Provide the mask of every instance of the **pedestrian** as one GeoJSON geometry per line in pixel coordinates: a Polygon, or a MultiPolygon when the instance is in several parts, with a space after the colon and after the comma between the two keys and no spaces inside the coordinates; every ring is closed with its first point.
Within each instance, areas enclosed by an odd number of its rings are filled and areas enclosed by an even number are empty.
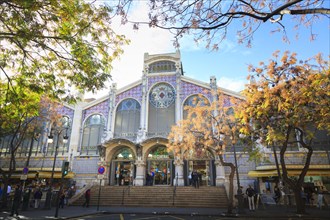
{"type": "Polygon", "coordinates": [[[22,196],[22,191],[20,187],[20,185],[17,185],[15,190],[13,202],[10,216],[13,216],[15,213],[17,217],[19,215],[18,211],[20,204],[22,196]]]}
{"type": "Polygon", "coordinates": [[[90,198],[91,194],[91,190],[90,189],[87,189],[86,193],[85,191],[85,201],[83,205],[83,207],[86,207],[84,206],[89,207],[90,198]]]}
{"type": "Polygon", "coordinates": [[[59,191],[60,195],[59,207],[61,208],[64,208],[65,198],[65,193],[63,189],[60,193],[59,191]]]}
{"type": "Polygon", "coordinates": [[[3,194],[2,186],[0,184],[0,201],[2,198],[2,192],[3,194]]]}
{"type": "Polygon", "coordinates": [[[198,173],[195,169],[192,173],[192,179],[193,185],[195,188],[199,188],[199,180],[198,173]]]}
{"type": "Polygon", "coordinates": [[[7,195],[9,198],[11,191],[11,187],[8,183],[7,190],[7,195]]]}
{"type": "Polygon", "coordinates": [[[324,196],[322,191],[320,190],[318,193],[317,207],[320,209],[322,209],[323,204],[323,200],[324,196]]]}
{"type": "Polygon", "coordinates": [[[281,195],[281,192],[277,185],[274,187],[274,197],[273,197],[277,205],[280,201],[281,195]]]}
{"type": "Polygon", "coordinates": [[[255,191],[250,184],[249,186],[246,190],[246,194],[248,197],[249,210],[251,211],[255,211],[255,205],[254,201],[255,191]]]}
{"type": "Polygon", "coordinates": [[[188,176],[188,182],[189,186],[192,185],[192,171],[188,176]]]}
{"type": "Polygon", "coordinates": [[[34,202],[35,200],[34,208],[36,208],[36,209],[40,207],[40,202],[43,194],[40,188],[37,188],[34,194],[34,202]]]}

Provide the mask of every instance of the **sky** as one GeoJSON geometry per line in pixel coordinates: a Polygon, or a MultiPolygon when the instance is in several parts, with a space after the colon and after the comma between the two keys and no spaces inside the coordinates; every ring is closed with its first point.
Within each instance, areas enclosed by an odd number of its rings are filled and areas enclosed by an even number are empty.
{"type": "MultiPolygon", "coordinates": [[[[276,50],[296,52],[299,59],[305,60],[319,53],[323,54],[325,59],[329,59],[330,49],[330,19],[323,18],[313,26],[313,32],[317,34],[315,41],[310,41],[310,30],[302,27],[298,31],[300,38],[296,39],[297,31],[294,30],[292,20],[288,19],[283,21],[287,26],[286,30],[290,43],[282,42],[282,33],[270,33],[274,28],[273,24],[267,22],[262,24],[254,35],[251,48],[246,47],[246,45],[237,43],[234,29],[228,34],[228,38],[220,45],[220,49],[216,51],[212,51],[205,48],[203,44],[197,45],[193,40],[193,36],[186,36],[180,40],[180,47],[181,59],[185,76],[205,82],[209,82],[210,76],[216,76],[217,80],[218,86],[224,88],[238,92],[244,90],[244,85],[248,82],[246,78],[249,75],[248,68],[249,63],[256,66],[261,61],[267,62],[276,50]]],[[[131,42],[129,45],[124,47],[124,53],[119,59],[113,63],[112,80],[107,83],[108,88],[99,91],[94,94],[90,93],[86,94],[84,98],[98,98],[108,94],[110,85],[116,82],[119,89],[142,78],[143,62],[144,53],[154,54],[173,53],[177,50],[173,45],[173,36],[170,32],[156,28],[150,28],[146,26],[140,26],[138,31],[133,29],[131,24],[121,25],[118,18],[113,21],[113,29],[119,34],[124,34],[131,42]]],[[[139,5],[133,11],[130,18],[134,19],[143,20],[147,10],[145,6],[139,5]]]]}

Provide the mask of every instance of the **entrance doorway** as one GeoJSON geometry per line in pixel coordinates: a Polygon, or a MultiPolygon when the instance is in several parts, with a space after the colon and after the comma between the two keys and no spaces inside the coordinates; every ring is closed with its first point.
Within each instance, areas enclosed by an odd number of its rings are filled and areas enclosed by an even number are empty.
{"type": "Polygon", "coordinates": [[[187,171],[187,185],[191,185],[191,180],[189,180],[188,176],[191,176],[192,171],[195,170],[197,171],[199,178],[199,182],[200,186],[213,186],[215,185],[216,171],[214,160],[188,160],[186,169],[187,171]]]}
{"type": "Polygon", "coordinates": [[[147,185],[171,185],[172,183],[171,178],[172,180],[171,174],[172,176],[172,160],[162,160],[154,161],[156,160],[152,160],[148,161],[148,171],[147,178],[149,175],[149,179],[147,179],[147,185]]]}
{"type": "Polygon", "coordinates": [[[115,185],[120,185],[118,186],[127,185],[132,185],[133,177],[133,170],[134,166],[132,162],[130,161],[115,161],[113,162],[115,169],[115,177],[114,181],[115,185]]]}
{"type": "Polygon", "coordinates": [[[119,186],[128,185],[132,185],[135,174],[134,155],[130,148],[123,146],[114,154],[111,164],[109,179],[110,186],[111,185],[115,185],[119,186]]]}
{"type": "Polygon", "coordinates": [[[146,185],[172,185],[172,183],[174,176],[173,155],[172,155],[167,152],[166,146],[162,145],[156,145],[149,151],[148,156],[147,162],[146,179],[146,185]]]}

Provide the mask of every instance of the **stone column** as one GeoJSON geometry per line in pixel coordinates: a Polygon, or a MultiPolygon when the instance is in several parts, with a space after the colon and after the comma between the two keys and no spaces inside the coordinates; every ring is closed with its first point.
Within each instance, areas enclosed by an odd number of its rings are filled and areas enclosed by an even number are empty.
{"type": "Polygon", "coordinates": [[[176,71],[177,69],[176,76],[176,98],[175,105],[176,103],[175,114],[175,121],[176,123],[180,120],[182,119],[181,111],[182,113],[181,104],[181,98],[180,100],[181,92],[181,63],[177,63],[176,66],[176,71]]]}
{"type": "Polygon", "coordinates": [[[148,86],[148,80],[147,76],[149,69],[147,65],[144,68],[143,72],[142,83],[142,92],[141,109],[140,127],[141,130],[145,131],[147,128],[147,108],[148,110],[147,106],[148,102],[147,104],[148,86]]]}
{"type": "Polygon", "coordinates": [[[117,88],[117,84],[115,83],[113,83],[109,94],[109,110],[107,123],[107,127],[106,136],[105,140],[109,140],[109,139],[113,138],[114,134],[114,130],[115,110],[115,101],[117,88]]]}
{"type": "Polygon", "coordinates": [[[175,159],[173,163],[175,166],[175,173],[174,178],[173,185],[182,186],[184,186],[184,178],[183,165],[184,163],[182,159],[175,159]]]}
{"type": "Polygon", "coordinates": [[[224,166],[223,167],[220,161],[221,160],[216,160],[215,162],[216,170],[216,186],[222,186],[224,185],[226,180],[224,166]]]}
{"type": "Polygon", "coordinates": [[[146,165],[144,161],[143,160],[139,158],[135,163],[136,167],[136,177],[134,181],[134,185],[137,186],[143,186],[145,181],[145,169],[146,165]]]}

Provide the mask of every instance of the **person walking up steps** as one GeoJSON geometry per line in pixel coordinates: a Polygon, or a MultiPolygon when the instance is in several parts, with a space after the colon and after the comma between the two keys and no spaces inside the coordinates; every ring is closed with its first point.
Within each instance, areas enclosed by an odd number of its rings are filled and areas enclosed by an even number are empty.
{"type": "Polygon", "coordinates": [[[89,188],[85,193],[85,203],[84,201],[83,207],[85,207],[85,205],[88,209],[89,205],[91,193],[91,191],[89,188]]]}

